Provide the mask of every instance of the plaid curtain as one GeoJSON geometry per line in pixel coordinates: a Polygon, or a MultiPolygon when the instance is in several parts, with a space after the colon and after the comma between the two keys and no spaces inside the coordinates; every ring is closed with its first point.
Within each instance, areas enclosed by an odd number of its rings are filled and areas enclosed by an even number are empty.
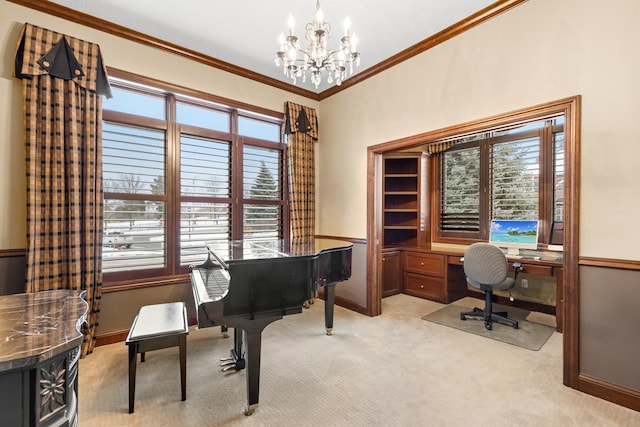
{"type": "Polygon", "coordinates": [[[82,347],[82,355],[93,352],[100,308],[102,278],[101,265],[101,254],[103,218],[101,146],[102,94],[110,96],[106,71],[97,45],[25,23],[17,45],[15,76],[23,80],[26,158],[27,204],[27,245],[26,292],[66,289],[84,292],[89,308],[87,320],[83,326],[84,341],[82,347]]]}
{"type": "Polygon", "coordinates": [[[286,101],[285,106],[285,119],[283,133],[288,136],[289,148],[290,170],[290,210],[292,238],[306,240],[315,237],[315,160],[314,145],[318,138],[317,114],[316,110],[286,101]]]}

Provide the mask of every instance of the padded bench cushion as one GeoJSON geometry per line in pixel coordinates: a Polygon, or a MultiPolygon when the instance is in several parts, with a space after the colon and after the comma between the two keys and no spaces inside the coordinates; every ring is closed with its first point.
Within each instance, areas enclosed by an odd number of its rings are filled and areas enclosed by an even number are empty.
{"type": "Polygon", "coordinates": [[[126,342],[138,341],[146,339],[179,334],[188,334],[188,324],[184,302],[175,302],[173,303],[168,303],[149,305],[141,307],[135,319],[128,336],[126,342]]]}

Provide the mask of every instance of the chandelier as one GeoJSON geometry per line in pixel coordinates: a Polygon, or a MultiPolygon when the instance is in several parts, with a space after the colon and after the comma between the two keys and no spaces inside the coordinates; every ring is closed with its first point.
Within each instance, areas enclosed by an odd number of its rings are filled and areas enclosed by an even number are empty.
{"type": "Polygon", "coordinates": [[[340,86],[342,82],[347,76],[347,66],[349,70],[349,75],[353,74],[353,65],[359,66],[360,60],[360,55],[356,48],[357,40],[355,34],[351,34],[349,18],[344,21],[344,33],[337,48],[331,51],[328,47],[328,41],[331,30],[331,25],[324,21],[319,0],[317,0],[312,22],[306,24],[304,32],[307,46],[301,48],[298,37],[294,33],[294,26],[293,15],[289,19],[289,32],[286,38],[281,32],[279,40],[280,46],[275,58],[276,67],[282,65],[284,74],[296,84],[298,78],[302,77],[303,84],[306,80],[307,71],[310,71],[310,79],[317,89],[322,80],[322,71],[327,72],[327,83],[331,84],[335,81],[336,85],[340,86]]]}

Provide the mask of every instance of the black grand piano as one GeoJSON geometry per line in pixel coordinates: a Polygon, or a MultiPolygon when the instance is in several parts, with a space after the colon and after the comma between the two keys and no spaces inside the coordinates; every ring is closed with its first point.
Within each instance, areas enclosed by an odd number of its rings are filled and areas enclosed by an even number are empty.
{"type": "Polygon", "coordinates": [[[208,245],[208,257],[204,264],[190,267],[190,275],[199,328],[214,326],[221,326],[225,332],[227,326],[234,328],[234,346],[225,364],[225,369],[246,370],[247,388],[247,402],[246,415],[251,415],[258,406],[260,371],[261,334],[266,326],[286,315],[300,313],[304,303],[315,296],[318,288],[323,287],[325,299],[325,324],[327,335],[332,334],[336,282],[347,280],[351,275],[352,243],[331,239],[317,238],[310,240],[245,240],[224,242],[208,245]]]}

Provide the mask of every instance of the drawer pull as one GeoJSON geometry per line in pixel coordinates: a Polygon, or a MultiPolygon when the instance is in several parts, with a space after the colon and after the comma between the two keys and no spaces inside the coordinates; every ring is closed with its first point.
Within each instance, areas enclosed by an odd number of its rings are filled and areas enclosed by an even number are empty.
{"type": "Polygon", "coordinates": [[[420,265],[423,266],[424,266],[424,262],[421,262],[420,265]]]}
{"type": "Polygon", "coordinates": [[[420,286],[421,289],[424,289],[424,285],[422,283],[420,286]]]}

